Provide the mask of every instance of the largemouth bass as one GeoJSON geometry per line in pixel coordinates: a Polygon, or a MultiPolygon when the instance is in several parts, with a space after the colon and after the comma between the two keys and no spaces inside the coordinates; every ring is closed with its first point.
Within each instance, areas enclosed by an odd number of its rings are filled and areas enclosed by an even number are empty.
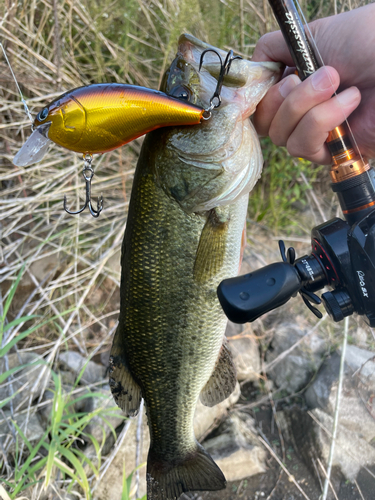
{"type": "MultiPolygon", "coordinates": [[[[178,127],[157,130],[147,135],[143,144],[135,175],[122,251],[121,306],[118,326],[113,343],[110,361],[110,386],[117,404],[129,415],[136,415],[142,395],[146,405],[151,441],[147,464],[148,500],[174,500],[187,490],[218,490],[225,487],[225,478],[210,456],[194,438],[193,419],[198,397],[205,405],[212,406],[228,397],[235,387],[236,377],[230,353],[225,344],[224,334],[227,321],[217,299],[216,290],[220,280],[238,274],[240,258],[241,238],[245,223],[249,193],[261,173],[262,160],[258,137],[248,118],[261,98],[278,77],[279,66],[273,63],[254,63],[243,60],[234,60],[221,92],[222,103],[207,122],[195,127],[178,127]]],[[[173,96],[184,91],[190,103],[207,108],[221,69],[216,55],[207,53],[200,73],[198,69],[201,52],[210,46],[188,35],[183,35],[179,41],[178,53],[162,82],[162,90],[173,96]]]]}

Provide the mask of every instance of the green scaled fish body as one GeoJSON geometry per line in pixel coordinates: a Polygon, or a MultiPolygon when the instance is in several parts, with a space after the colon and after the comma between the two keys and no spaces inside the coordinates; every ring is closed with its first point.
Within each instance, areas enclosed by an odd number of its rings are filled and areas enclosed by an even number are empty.
{"type": "MultiPolygon", "coordinates": [[[[277,80],[279,67],[275,64],[234,60],[222,90],[222,105],[212,113],[211,119],[195,127],[178,127],[158,130],[146,135],[135,174],[122,252],[121,305],[119,321],[111,352],[110,385],[117,404],[129,415],[137,414],[141,397],[145,400],[151,440],[147,466],[148,500],[174,500],[187,490],[217,490],[225,487],[225,478],[210,456],[194,438],[193,419],[198,397],[205,405],[212,406],[228,397],[234,389],[236,378],[231,356],[225,344],[226,319],[218,302],[216,290],[221,280],[237,274],[240,260],[241,238],[246,218],[248,194],[261,173],[262,160],[258,139],[248,118],[271,84],[277,80]]],[[[167,94],[188,98],[193,103],[207,107],[216,85],[220,67],[214,54],[207,53],[200,74],[198,68],[200,53],[209,46],[189,35],[180,38],[178,55],[164,77],[162,88],[167,94]]]]}

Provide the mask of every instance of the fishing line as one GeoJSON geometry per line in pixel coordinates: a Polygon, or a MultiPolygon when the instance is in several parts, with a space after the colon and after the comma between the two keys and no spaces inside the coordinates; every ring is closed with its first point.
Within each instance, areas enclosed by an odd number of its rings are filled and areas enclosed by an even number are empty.
{"type": "Polygon", "coordinates": [[[3,45],[0,41],[0,45],[4,55],[6,61],[8,65],[17,87],[19,93],[21,97],[21,101],[23,104],[25,112],[26,115],[31,122],[32,125],[34,121],[32,117],[26,102],[19,86],[15,75],[13,71],[3,45]]]}
{"type": "MultiPolygon", "coordinates": [[[[299,0],[294,0],[295,4],[304,23],[304,26],[308,32],[310,41],[314,48],[315,53],[320,60],[322,67],[326,68],[326,65],[320,52],[315,41],[315,39],[311,31],[301,7],[299,0]]],[[[356,149],[360,157],[363,164],[365,165],[365,161],[358,146],[356,139],[345,114],[342,106],[339,101],[339,105],[345,122],[356,149]]],[[[334,89],[334,86],[332,80],[328,71],[325,71],[330,81],[332,88],[334,89]]],[[[337,96],[337,91],[333,90],[334,95],[337,96]]]]}

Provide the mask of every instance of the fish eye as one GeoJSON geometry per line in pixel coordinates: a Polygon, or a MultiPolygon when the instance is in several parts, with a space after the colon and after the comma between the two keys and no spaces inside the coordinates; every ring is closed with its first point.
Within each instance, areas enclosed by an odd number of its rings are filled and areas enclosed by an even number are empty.
{"type": "Polygon", "coordinates": [[[38,113],[37,117],[38,121],[43,121],[48,115],[48,109],[47,107],[43,109],[38,113]]]}
{"type": "Polygon", "coordinates": [[[187,101],[189,100],[191,96],[191,92],[184,86],[182,85],[178,85],[171,90],[170,95],[179,99],[185,100],[187,101]]]}

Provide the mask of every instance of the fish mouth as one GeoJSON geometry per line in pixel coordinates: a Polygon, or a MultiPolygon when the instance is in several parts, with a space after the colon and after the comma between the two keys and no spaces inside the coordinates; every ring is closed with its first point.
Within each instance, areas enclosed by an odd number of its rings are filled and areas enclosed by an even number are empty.
{"type": "MultiPolygon", "coordinates": [[[[256,91],[250,89],[264,88],[263,96],[269,87],[279,79],[280,75],[281,64],[273,62],[253,62],[243,58],[231,61],[230,71],[223,77],[223,86],[221,90],[222,105],[232,104],[238,100],[243,100],[245,94],[252,94],[256,91]],[[262,83],[269,79],[269,85],[265,87],[262,83]]],[[[221,70],[220,58],[224,61],[228,53],[196,38],[189,34],[182,34],[179,39],[178,46],[178,53],[183,57],[185,61],[193,66],[199,74],[201,83],[200,86],[199,96],[204,105],[210,100],[216,87],[221,70]],[[202,64],[201,71],[198,71],[201,56],[204,50],[209,50],[205,54],[202,64]]],[[[255,110],[255,106],[247,106],[243,113],[248,116],[255,110]]],[[[259,101],[261,97],[253,100],[259,101]]]]}
{"type": "Polygon", "coordinates": [[[40,125],[34,129],[32,133],[15,156],[13,160],[13,164],[19,167],[25,167],[41,161],[47,152],[52,141],[48,138],[48,132],[52,122],[48,122],[40,125]]]}

